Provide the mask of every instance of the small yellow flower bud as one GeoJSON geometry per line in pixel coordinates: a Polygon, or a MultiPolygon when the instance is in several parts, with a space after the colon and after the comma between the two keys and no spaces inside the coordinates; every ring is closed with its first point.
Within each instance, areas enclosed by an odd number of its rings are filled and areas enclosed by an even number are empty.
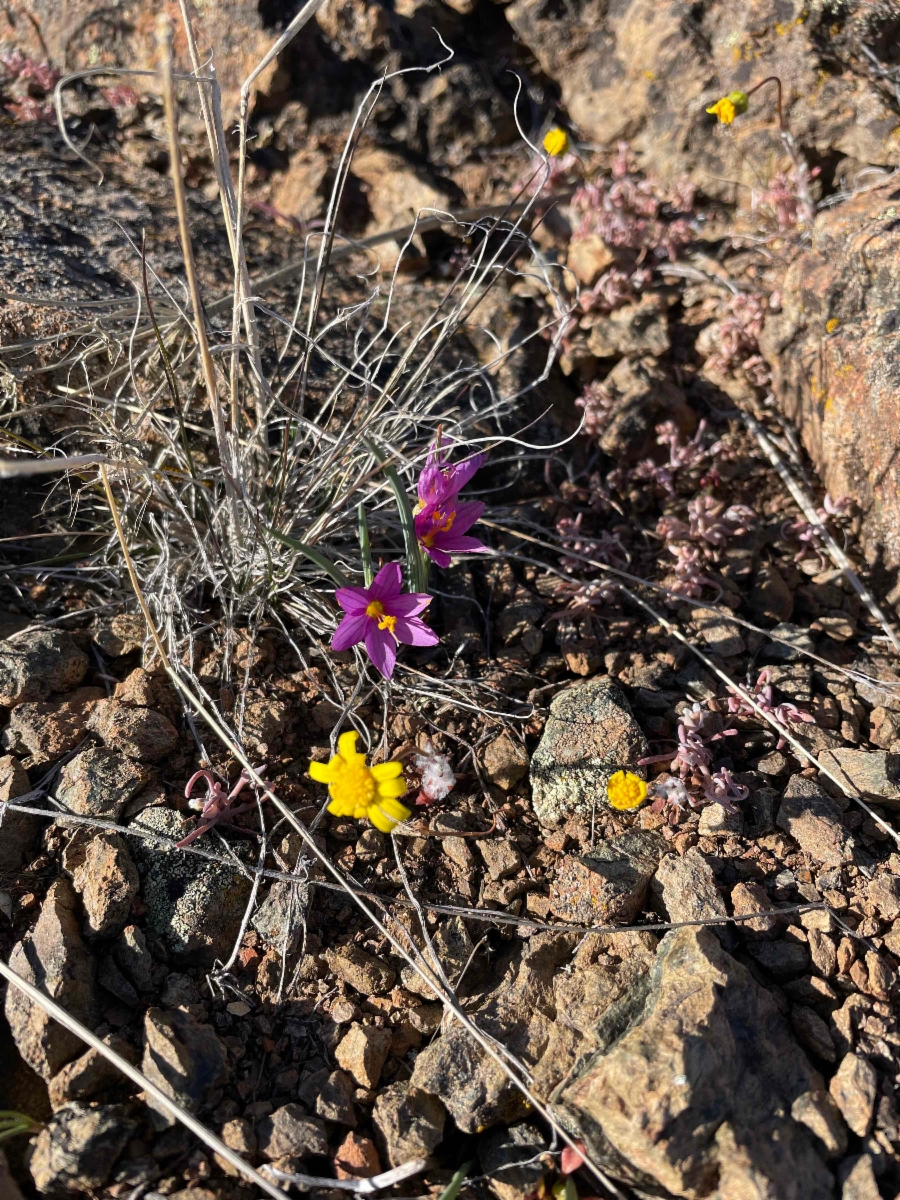
{"type": "Polygon", "coordinates": [[[635,774],[629,771],[619,770],[612,775],[607,786],[607,796],[610,806],[616,810],[625,811],[637,808],[647,797],[648,787],[645,781],[635,774]]]}
{"type": "Polygon", "coordinates": [[[749,98],[746,93],[739,91],[733,91],[727,96],[720,99],[714,104],[706,109],[708,113],[715,115],[720,123],[727,125],[731,124],[737,115],[745,113],[748,107],[749,98]]]}
{"type": "Polygon", "coordinates": [[[553,157],[557,157],[565,153],[569,145],[569,140],[567,135],[564,130],[558,127],[552,127],[545,135],[543,141],[543,147],[548,154],[553,157]]]}

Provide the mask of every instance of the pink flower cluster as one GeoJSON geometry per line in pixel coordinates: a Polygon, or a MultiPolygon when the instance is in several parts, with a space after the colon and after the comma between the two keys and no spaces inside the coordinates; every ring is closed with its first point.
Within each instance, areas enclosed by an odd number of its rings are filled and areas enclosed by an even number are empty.
{"type": "MultiPolygon", "coordinates": [[[[754,687],[747,690],[756,703],[763,712],[770,713],[783,725],[791,723],[815,723],[815,719],[812,715],[791,702],[775,704],[770,669],[765,667],[760,673],[754,687]]],[[[728,699],[728,712],[732,718],[743,717],[754,717],[758,715],[755,709],[740,695],[734,693],[728,699]]],[[[775,749],[782,749],[786,743],[784,738],[780,736],[775,749]]]]}
{"type": "Polygon", "coordinates": [[[662,516],[657,524],[657,532],[664,540],[667,550],[676,560],[674,571],[676,576],[673,590],[694,599],[700,599],[703,586],[717,586],[703,572],[718,560],[718,553],[733,539],[744,535],[755,527],[757,519],[755,512],[746,505],[727,505],[704,493],[696,496],[689,501],[687,507],[688,522],[671,515],[662,516]]]}
{"type": "Polygon", "coordinates": [[[686,183],[669,193],[662,192],[657,185],[639,176],[632,161],[627,143],[621,141],[611,169],[612,179],[586,183],[573,195],[572,208],[580,219],[573,234],[574,240],[596,234],[609,246],[638,251],[640,258],[653,251],[670,259],[676,258],[680,249],[693,239],[690,222],[683,216],[673,217],[674,213],[687,214],[691,212],[694,198],[693,188],[686,183]]]}
{"type": "MultiPolygon", "coordinates": [[[[706,443],[707,426],[705,420],[701,420],[693,437],[688,439],[671,420],[656,426],[657,444],[667,447],[668,459],[660,463],[652,458],[643,459],[633,468],[616,467],[608,476],[608,483],[618,491],[623,491],[628,483],[652,483],[659,493],[671,496],[676,494],[676,478],[680,472],[688,472],[705,466],[717,457],[728,453],[721,440],[710,445],[706,443]]],[[[714,481],[718,477],[709,472],[714,481]]]]}
{"type": "Polygon", "coordinates": [[[728,300],[726,314],[713,328],[710,340],[714,348],[706,363],[716,371],[732,374],[742,371],[753,386],[766,387],[770,379],[770,370],[760,351],[759,344],[765,313],[762,299],[756,295],[748,293],[737,293],[728,300]]]}
{"type": "Polygon", "coordinates": [[[53,90],[62,75],[47,61],[40,62],[24,54],[17,48],[0,55],[0,69],[5,77],[4,83],[14,83],[14,98],[5,106],[8,113],[18,122],[46,121],[51,122],[55,119],[52,107],[45,99],[53,90]]]}

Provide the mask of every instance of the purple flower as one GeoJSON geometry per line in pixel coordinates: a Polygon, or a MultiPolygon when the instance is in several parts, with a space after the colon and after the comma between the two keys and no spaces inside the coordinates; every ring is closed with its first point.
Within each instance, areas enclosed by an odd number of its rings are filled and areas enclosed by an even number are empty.
{"type": "Polygon", "coordinates": [[[449,465],[448,460],[451,446],[442,446],[440,433],[431,446],[417,485],[418,506],[421,511],[433,504],[456,497],[465,485],[470,481],[486,460],[486,454],[480,453],[456,465],[449,465]]]}
{"type": "Polygon", "coordinates": [[[346,614],[334,634],[331,644],[332,650],[343,651],[362,641],[374,666],[386,679],[393,675],[398,643],[419,646],[436,645],[440,638],[418,617],[432,600],[428,594],[401,594],[403,580],[398,563],[390,563],[381,568],[369,588],[349,587],[336,589],[336,598],[346,614]]]}
{"type": "Polygon", "coordinates": [[[484,544],[476,538],[464,534],[480,518],[485,506],[483,502],[475,501],[460,503],[457,496],[452,495],[431,504],[415,516],[415,527],[417,539],[428,555],[441,567],[450,567],[452,554],[476,551],[485,549],[484,544]]]}

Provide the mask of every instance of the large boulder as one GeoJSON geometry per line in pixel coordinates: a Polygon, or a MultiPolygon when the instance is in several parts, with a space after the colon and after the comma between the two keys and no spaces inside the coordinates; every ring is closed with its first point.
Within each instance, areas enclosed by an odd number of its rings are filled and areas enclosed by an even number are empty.
{"type": "Polygon", "coordinates": [[[710,928],[672,930],[660,945],[643,1006],[618,1026],[606,1015],[613,1036],[557,1094],[565,1120],[579,1131],[592,1155],[610,1174],[647,1194],[725,1200],[754,1196],[794,1200],[830,1200],[835,1184],[825,1162],[826,1147],[812,1134],[808,1113],[825,1104],[822,1081],[794,1039],[769,992],[758,986],[746,968],[731,958],[710,928]]]}
{"type": "Polygon", "coordinates": [[[749,0],[748,4],[733,0],[687,9],[672,0],[628,0],[613,6],[601,0],[577,0],[562,10],[550,0],[516,0],[504,10],[517,35],[534,54],[546,74],[558,82],[564,107],[586,140],[607,145],[628,139],[645,169],[664,182],[687,176],[709,193],[734,199],[789,165],[777,135],[773,86],[753,97],[749,111],[729,128],[717,128],[703,109],[723,95],[777,74],[785,83],[785,114],[796,139],[820,156],[843,155],[859,163],[894,164],[900,161],[890,107],[864,64],[864,48],[891,19],[858,0],[851,0],[839,24],[828,6],[806,6],[802,0],[749,0]],[[836,60],[856,66],[835,73],[828,65],[836,60]]]}
{"type": "Polygon", "coordinates": [[[798,257],[784,276],[781,313],[767,318],[760,345],[773,371],[773,394],[782,412],[798,425],[804,443],[831,497],[853,497],[862,514],[862,539],[869,561],[893,571],[900,563],[900,360],[895,352],[896,316],[900,302],[900,279],[896,270],[900,233],[896,220],[896,185],[858,196],[821,214],[814,224],[811,247],[798,257]]]}

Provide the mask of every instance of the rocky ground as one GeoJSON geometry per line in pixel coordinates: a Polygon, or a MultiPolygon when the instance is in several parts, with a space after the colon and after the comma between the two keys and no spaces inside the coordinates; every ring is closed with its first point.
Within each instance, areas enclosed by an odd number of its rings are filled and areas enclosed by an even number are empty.
{"type": "MultiPolygon", "coordinates": [[[[464,1195],[519,1200],[600,1196],[892,1200],[900,1194],[900,845],[900,674],[891,640],[840,564],[848,561],[894,622],[900,545],[896,320],[897,13],[887,4],[704,6],[513,3],[335,0],[262,78],[253,106],[247,247],[255,279],[290,261],[323,214],[355,106],[378,75],[454,57],[441,71],[391,76],[353,160],[340,229],[358,238],[400,227],[424,207],[461,209],[508,203],[535,172],[514,121],[536,142],[557,121],[571,137],[546,189],[557,197],[459,340],[481,362],[537,334],[489,374],[498,391],[515,392],[540,373],[560,303],[568,307],[552,370],[521,398],[514,427],[543,452],[498,455],[471,493],[489,498],[488,556],[468,556],[439,578],[433,617],[445,646],[407,654],[423,681],[355,709],[391,753],[448,755],[457,787],[393,839],[350,819],[325,818],[307,764],[327,759],[337,703],[358,681],[352,656],[318,654],[302,628],[239,629],[229,642],[213,605],[192,647],[195,675],[228,714],[243,704],[243,745],[332,862],[375,903],[387,930],[412,927],[414,896],[442,967],[466,1014],[525,1066],[531,1091],[607,1180],[589,1170],[309,853],[296,832],[270,818],[263,844],[256,810],[179,850],[197,820],[183,789],[200,762],[198,733],[151,647],[119,562],[100,553],[108,534],[79,513],[80,487],[2,481],[4,570],[0,583],[0,801],[9,801],[0,826],[0,952],[250,1163],[333,1180],[360,1180],[421,1157],[422,1172],[383,1194],[440,1196],[465,1163],[464,1195]],[[771,91],[726,130],[703,112],[718,96],[776,73],[785,80],[785,116],[811,174],[804,178],[778,138],[771,91]],[[619,812],[606,801],[609,777],[627,768],[653,785],[644,806],[619,812]],[[803,512],[767,446],[819,511],[803,512]],[[847,558],[828,553],[822,521],[847,558]]],[[[66,88],[67,131],[106,177],[66,150],[51,119],[49,96],[62,71],[152,63],[153,12],[139,0],[113,8],[35,2],[0,18],[3,437],[93,450],[80,371],[100,390],[114,352],[71,366],[95,332],[77,303],[126,303],[139,283],[142,233],[159,281],[180,281],[160,105],[146,79],[95,79],[66,88]]],[[[250,1186],[106,1062],[10,987],[0,1028],[0,1108],[24,1111],[43,1127],[8,1141],[0,1194],[240,1200],[250,1186]]],[[[209,297],[229,292],[228,257],[199,113],[186,98],[181,116],[197,259],[209,297]]],[[[240,81],[294,10],[230,0],[204,28],[233,118],[240,81]]],[[[447,222],[415,239],[400,263],[391,328],[439,300],[473,243],[447,222]]],[[[338,263],[327,311],[352,303],[364,259],[338,263]]],[[[238,764],[210,747],[213,770],[235,782],[238,764]]],[[[292,293],[279,283],[266,302],[289,313],[292,293]]],[[[384,271],[400,259],[400,243],[379,244],[384,271]]]]}

